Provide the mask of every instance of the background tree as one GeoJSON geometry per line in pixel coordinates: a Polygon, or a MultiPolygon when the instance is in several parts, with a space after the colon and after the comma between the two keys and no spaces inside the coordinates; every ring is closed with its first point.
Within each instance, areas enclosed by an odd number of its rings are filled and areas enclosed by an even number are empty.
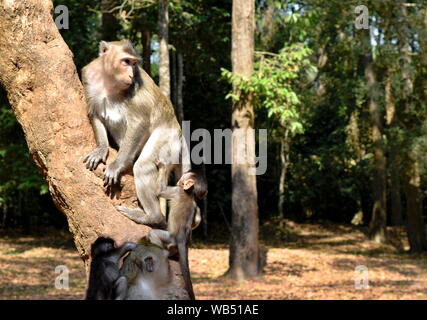
{"type": "MultiPolygon", "coordinates": [[[[233,278],[240,280],[257,276],[261,271],[259,267],[258,218],[258,205],[257,200],[256,177],[254,170],[255,148],[253,99],[252,93],[240,90],[238,86],[234,85],[234,93],[239,99],[233,102],[232,123],[233,136],[232,149],[232,213],[229,275],[233,278]]],[[[233,0],[232,17],[232,71],[246,79],[250,78],[253,68],[254,42],[254,24],[255,2],[244,0],[233,0]]]]}

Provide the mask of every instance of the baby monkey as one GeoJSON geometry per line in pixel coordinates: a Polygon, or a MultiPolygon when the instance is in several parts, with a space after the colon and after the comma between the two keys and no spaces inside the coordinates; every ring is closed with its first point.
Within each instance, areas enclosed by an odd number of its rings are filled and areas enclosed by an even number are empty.
{"type": "Polygon", "coordinates": [[[125,277],[119,275],[119,263],[125,254],[135,248],[137,244],[128,242],[117,248],[113,239],[105,237],[100,237],[91,245],[91,262],[88,286],[85,299],[88,300],[123,300],[127,293],[127,281],[125,277]]]}
{"type": "MultiPolygon", "coordinates": [[[[158,196],[170,200],[170,210],[167,222],[167,231],[156,229],[151,230],[150,234],[152,241],[156,242],[156,238],[168,245],[177,247],[181,269],[185,283],[186,288],[192,300],[196,299],[195,298],[190,275],[188,259],[188,247],[191,243],[191,238],[192,230],[196,228],[200,223],[201,219],[201,215],[200,210],[195,201],[194,195],[198,194],[203,198],[207,192],[199,193],[195,192],[195,187],[199,186],[204,190],[208,190],[202,183],[205,179],[199,179],[196,173],[190,171],[184,174],[177,183],[177,186],[167,186],[162,179],[158,179],[158,196]]],[[[163,175],[163,171],[166,167],[162,160],[156,163],[159,170],[159,177],[163,175]]]]}

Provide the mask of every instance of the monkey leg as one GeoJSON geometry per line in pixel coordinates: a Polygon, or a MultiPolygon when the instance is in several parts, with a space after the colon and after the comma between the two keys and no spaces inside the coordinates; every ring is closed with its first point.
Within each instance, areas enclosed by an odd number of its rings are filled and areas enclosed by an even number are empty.
{"type": "Polygon", "coordinates": [[[123,207],[116,207],[121,213],[137,223],[152,226],[160,226],[164,228],[166,224],[165,218],[161,211],[159,199],[157,195],[158,191],[158,170],[155,161],[153,161],[153,155],[155,155],[157,151],[153,145],[154,141],[150,138],[134,165],[133,170],[135,182],[137,197],[143,209],[131,209],[123,207]]]}

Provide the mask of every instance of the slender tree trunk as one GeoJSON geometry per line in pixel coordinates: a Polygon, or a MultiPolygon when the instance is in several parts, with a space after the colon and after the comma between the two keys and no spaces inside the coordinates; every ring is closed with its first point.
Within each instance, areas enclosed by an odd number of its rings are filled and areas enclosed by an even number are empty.
{"type": "Polygon", "coordinates": [[[113,13],[109,12],[112,9],[117,5],[117,0],[101,0],[101,8],[102,16],[101,20],[102,32],[102,40],[107,41],[113,41],[117,40],[117,33],[120,28],[119,22],[116,18],[113,13]]]}
{"type": "Polygon", "coordinates": [[[183,88],[184,74],[183,76],[184,68],[183,57],[181,53],[178,53],[177,56],[177,88],[176,86],[177,92],[177,101],[176,107],[177,109],[178,119],[181,123],[184,119],[183,102],[183,88]]]}
{"type": "MultiPolygon", "coordinates": [[[[397,226],[403,224],[402,209],[401,201],[400,172],[399,167],[397,161],[398,146],[396,142],[397,138],[393,132],[390,135],[391,140],[389,144],[390,146],[389,166],[390,178],[391,211],[391,220],[393,225],[397,226]]],[[[395,127],[395,105],[393,97],[390,76],[386,79],[385,88],[386,114],[387,125],[390,127],[395,127]]]]}
{"type": "Polygon", "coordinates": [[[182,122],[178,119],[177,102],[177,63],[176,50],[170,50],[169,54],[170,60],[170,77],[171,91],[170,96],[171,94],[171,101],[174,107],[175,113],[179,122],[182,122]]]}
{"type": "MultiPolygon", "coordinates": [[[[168,24],[169,20],[168,11],[168,4],[169,0],[159,0],[159,15],[158,19],[159,33],[159,54],[160,58],[159,67],[159,86],[162,93],[168,98],[170,98],[170,64],[169,60],[168,37],[168,24]]],[[[166,216],[167,208],[167,204],[166,199],[160,197],[160,205],[162,213],[166,216]]]]}
{"type": "MultiPolygon", "coordinates": [[[[412,252],[419,252],[427,250],[427,243],[425,231],[425,227],[422,215],[422,198],[420,178],[420,171],[414,143],[415,142],[411,141],[410,151],[404,155],[405,160],[404,179],[406,202],[407,228],[408,239],[412,252]]],[[[401,70],[403,87],[402,94],[402,100],[405,105],[405,109],[411,110],[411,102],[413,91],[413,75],[411,69],[412,62],[410,40],[411,36],[411,32],[408,21],[407,8],[403,5],[404,1],[400,0],[399,13],[398,33],[399,47],[401,58],[401,70]]]]}
{"type": "Polygon", "coordinates": [[[143,61],[143,68],[151,78],[151,31],[145,29],[142,33],[142,37],[143,53],[142,57],[143,61]]]}
{"type": "Polygon", "coordinates": [[[374,152],[374,172],[373,187],[374,201],[370,226],[370,238],[379,243],[384,243],[386,240],[386,158],[384,150],[382,135],[382,114],[378,103],[379,95],[379,90],[371,50],[369,28],[365,33],[364,41],[365,55],[365,76],[367,83],[369,100],[368,103],[371,120],[372,137],[374,152]]]}
{"type": "Polygon", "coordinates": [[[169,60],[168,37],[168,24],[169,20],[168,11],[168,0],[159,0],[159,17],[158,21],[159,29],[159,54],[160,58],[159,71],[159,85],[162,92],[166,96],[170,99],[170,71],[169,60]]]}
{"type": "Polygon", "coordinates": [[[400,171],[396,163],[395,164],[396,158],[396,151],[391,149],[390,156],[390,161],[392,162],[390,170],[391,190],[391,201],[392,209],[391,215],[392,225],[399,226],[403,224],[402,208],[401,199],[400,171]]]}
{"type": "MultiPolygon", "coordinates": [[[[0,82],[7,92],[8,99],[17,118],[24,131],[30,154],[48,184],[54,203],[65,215],[77,249],[87,268],[91,244],[100,235],[112,237],[119,245],[125,241],[137,241],[149,231],[148,227],[134,223],[117,212],[113,205],[118,204],[130,205],[136,201],[133,178],[127,174],[122,180],[123,187],[119,199],[111,200],[103,188],[102,171],[106,166],[102,165],[93,173],[84,167],[83,159],[95,146],[92,129],[88,119],[83,89],[72,59],[72,54],[61,37],[52,19],[53,6],[51,1],[41,0],[10,0],[0,3],[0,82]]],[[[179,274],[179,263],[171,262],[174,273],[179,274]]],[[[115,158],[115,153],[111,148],[108,164],[115,158]]],[[[183,288],[183,281],[180,275],[177,279],[183,288]]]]}
{"type": "MultiPolygon", "coordinates": [[[[202,227],[203,237],[206,239],[208,236],[208,213],[207,209],[208,199],[208,195],[207,195],[203,198],[202,215],[202,227]]],[[[206,168],[204,163],[202,166],[202,174],[205,178],[206,176],[206,168]]]]}
{"type": "MultiPolygon", "coordinates": [[[[259,265],[258,222],[258,211],[256,181],[256,176],[253,171],[250,175],[249,170],[256,169],[249,163],[254,163],[255,149],[253,98],[251,93],[244,97],[234,86],[234,92],[242,99],[233,102],[232,117],[233,140],[232,145],[232,226],[229,263],[230,267],[228,273],[233,279],[242,280],[260,275],[259,265]]],[[[238,74],[246,78],[250,76],[253,70],[254,38],[254,10],[255,4],[254,0],[233,0],[232,11],[232,63],[233,73],[238,74]]]]}
{"type": "Polygon", "coordinates": [[[281,141],[280,146],[280,153],[281,165],[279,185],[279,190],[278,211],[279,215],[283,220],[284,216],[284,212],[285,192],[285,184],[287,169],[289,162],[289,158],[290,146],[288,138],[289,133],[289,129],[285,129],[285,134],[281,141]]]}
{"type": "Polygon", "coordinates": [[[406,167],[405,174],[406,179],[405,184],[406,205],[407,219],[407,233],[411,252],[421,252],[427,250],[427,242],[424,223],[422,215],[422,195],[420,189],[420,177],[419,166],[415,155],[413,154],[408,156],[411,160],[406,167]]]}

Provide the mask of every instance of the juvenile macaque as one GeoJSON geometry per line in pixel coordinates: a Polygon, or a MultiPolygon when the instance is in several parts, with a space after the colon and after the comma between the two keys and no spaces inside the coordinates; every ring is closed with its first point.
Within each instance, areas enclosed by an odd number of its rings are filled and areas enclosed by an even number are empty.
{"type": "Polygon", "coordinates": [[[175,284],[173,280],[173,274],[169,262],[170,249],[174,253],[174,246],[168,246],[169,250],[164,249],[163,244],[159,241],[156,245],[144,237],[124,261],[123,266],[120,272],[121,276],[126,278],[128,285],[126,300],[174,300],[178,299],[187,300],[189,299],[187,292],[175,284]]]}
{"type": "Polygon", "coordinates": [[[120,247],[116,248],[114,240],[110,238],[100,237],[91,245],[91,261],[88,287],[86,293],[86,300],[123,300],[127,293],[127,282],[125,277],[119,275],[119,265],[120,261],[125,254],[135,248],[136,244],[128,242],[124,244],[120,247]]]}
{"type": "Polygon", "coordinates": [[[87,168],[94,171],[100,162],[105,163],[108,153],[108,146],[112,144],[118,146],[118,154],[116,159],[108,165],[104,173],[104,184],[110,186],[118,183],[122,174],[133,165],[133,171],[135,182],[137,197],[142,208],[128,208],[120,206],[116,207],[122,214],[139,223],[148,225],[165,227],[165,219],[161,212],[156,183],[160,179],[166,184],[171,171],[178,170],[185,173],[190,171],[191,165],[189,161],[182,161],[181,156],[188,153],[188,148],[182,138],[181,129],[169,100],[163,95],[158,87],[142,68],[137,64],[140,59],[131,43],[127,40],[111,42],[101,42],[99,56],[82,69],[82,78],[88,105],[88,113],[95,135],[97,146],[84,160],[87,168]],[[156,163],[160,157],[169,160],[160,178],[156,163]]]}
{"type": "MultiPolygon", "coordinates": [[[[158,184],[159,190],[158,195],[170,201],[170,210],[167,223],[167,231],[155,229],[150,231],[150,238],[154,243],[157,239],[170,246],[176,246],[178,250],[180,265],[186,287],[191,299],[195,299],[190,273],[188,259],[188,247],[191,243],[192,228],[193,230],[200,224],[201,218],[200,210],[195,201],[194,196],[194,190],[196,175],[192,171],[184,174],[178,182],[176,186],[168,186],[159,179],[158,184]]],[[[165,168],[164,163],[159,162],[158,165],[160,174],[165,168]]]]}

